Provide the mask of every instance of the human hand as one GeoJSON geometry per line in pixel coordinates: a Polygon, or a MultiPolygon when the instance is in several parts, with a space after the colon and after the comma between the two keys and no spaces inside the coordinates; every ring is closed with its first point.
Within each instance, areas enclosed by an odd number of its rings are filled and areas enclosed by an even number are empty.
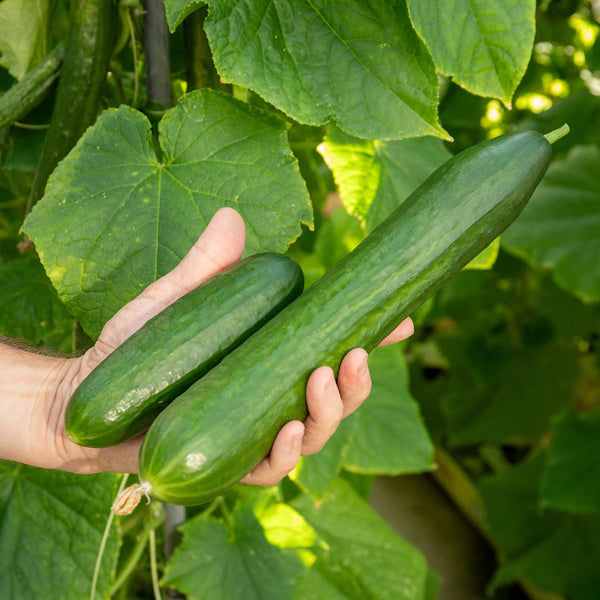
{"type": "MultiPolygon", "coordinates": [[[[12,436],[0,443],[0,457],[48,468],[56,468],[81,473],[90,473],[103,471],[136,472],[138,454],[143,435],[111,448],[84,448],[70,441],[64,432],[64,413],[70,397],[78,385],[104,358],[147,321],[180,297],[223,269],[238,261],[244,249],[245,235],[243,220],[234,209],[225,208],[218,211],[205,231],[179,265],[169,273],[149,286],[136,298],[121,309],[105,326],[96,344],[81,357],[73,359],[50,358],[26,353],[28,357],[13,357],[13,366],[26,360],[35,366],[37,375],[31,383],[39,379],[38,389],[28,395],[34,398],[27,410],[27,403],[19,402],[18,416],[27,423],[29,441],[26,447],[12,436]]],[[[320,367],[310,376],[307,388],[307,402],[309,415],[304,422],[292,421],[283,427],[275,440],[271,453],[242,480],[246,483],[261,485],[273,485],[295,467],[300,455],[318,452],[336,429],[341,419],[355,411],[369,394],[371,384],[364,350],[354,349],[346,355],[340,367],[337,383],[330,367],[320,367]]],[[[408,318],[382,343],[391,343],[407,337],[413,332],[412,322],[408,318]]]]}
{"type": "MultiPolygon", "coordinates": [[[[367,360],[368,356],[365,350],[358,348],[347,353],[343,359],[338,372],[337,381],[331,368],[325,366],[317,368],[310,376],[307,385],[306,398],[309,415],[304,422],[292,421],[283,426],[275,440],[270,454],[246,476],[242,479],[243,483],[266,486],[274,485],[295,468],[301,455],[310,455],[319,452],[334,433],[342,419],[357,410],[368,396],[371,390],[371,381],[367,360]]],[[[381,342],[381,346],[407,339],[415,330],[411,319],[407,318],[388,336],[381,342]]]]}

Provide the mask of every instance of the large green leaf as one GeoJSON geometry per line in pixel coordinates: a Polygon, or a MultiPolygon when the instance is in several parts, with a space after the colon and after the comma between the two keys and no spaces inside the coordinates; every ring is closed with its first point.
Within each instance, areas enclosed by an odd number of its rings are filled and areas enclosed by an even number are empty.
{"type": "Polygon", "coordinates": [[[348,418],[355,421],[353,435],[343,456],[343,467],[349,470],[367,474],[386,474],[395,475],[427,471],[434,467],[434,449],[420,415],[418,405],[409,393],[408,371],[400,345],[391,345],[376,350],[370,359],[369,364],[373,382],[371,395],[359,410],[348,418]]]}
{"type": "MultiPolygon", "coordinates": [[[[79,600],[89,598],[96,559],[115,491],[116,474],[106,474],[82,476],[63,472],[38,469],[0,460],[0,597],[7,599],[79,600]]],[[[114,525],[106,546],[97,587],[98,597],[105,598],[114,575],[120,538],[114,525]]]]}
{"type": "Polygon", "coordinates": [[[343,459],[352,439],[356,422],[354,419],[347,418],[342,421],[334,434],[321,451],[315,454],[301,457],[298,464],[290,476],[303,490],[307,491],[317,498],[321,498],[335,479],[340,474],[343,459]]]}
{"type": "Polygon", "coordinates": [[[525,73],[531,53],[535,32],[535,0],[409,0],[410,15],[415,27],[431,52],[437,67],[443,73],[453,77],[456,82],[471,92],[479,95],[497,97],[509,106],[516,87],[525,73]]]}
{"type": "Polygon", "coordinates": [[[336,128],[332,127],[319,149],[333,173],[344,205],[350,214],[355,215],[365,222],[367,230],[371,231],[405,200],[408,195],[441,165],[452,156],[441,141],[429,136],[399,141],[364,141],[348,135],[336,128]]]}
{"type": "Polygon", "coordinates": [[[460,446],[483,442],[498,442],[533,441],[550,430],[552,418],[572,401],[577,367],[575,353],[569,348],[556,345],[515,350],[508,358],[504,357],[496,366],[489,364],[480,366],[488,372],[477,373],[477,365],[470,365],[473,369],[469,386],[463,381],[442,398],[442,407],[452,446],[460,446]]]}
{"type": "Polygon", "coordinates": [[[317,551],[317,560],[298,584],[299,588],[295,599],[318,598],[356,600],[375,598],[379,600],[423,600],[430,597],[427,592],[429,575],[427,566],[423,555],[394,532],[353,490],[350,484],[338,478],[320,501],[305,493],[293,501],[292,506],[307,520],[327,546],[317,551]]]}
{"type": "Polygon", "coordinates": [[[557,421],[548,450],[547,463],[541,481],[540,499],[542,506],[577,513],[600,512],[600,410],[596,409],[594,412],[581,414],[567,413],[557,421]]]}
{"type": "Polygon", "coordinates": [[[25,222],[24,229],[33,240],[48,274],[63,301],[90,335],[97,336],[106,321],[145,286],[174,267],[190,248],[217,209],[227,205],[235,208],[243,215],[247,228],[247,253],[263,250],[283,250],[301,233],[301,223],[313,223],[308,194],[286,140],[284,124],[217,92],[202,90],[182,97],[177,106],[166,113],[159,125],[160,158],[153,148],[149,121],[140,113],[126,106],[105,111],[51,176],[45,194],[25,222]]]}
{"type": "Polygon", "coordinates": [[[49,9],[49,0],[4,0],[0,5],[0,65],[5,66],[16,79],[22,78],[35,63],[43,57],[46,51],[47,28],[49,9]]]}
{"type": "MultiPolygon", "coordinates": [[[[224,80],[249,88],[302,124],[320,125],[334,119],[345,132],[368,139],[395,139],[425,135],[449,137],[437,122],[438,81],[433,63],[427,50],[412,28],[404,2],[347,0],[334,3],[318,0],[211,0],[206,30],[218,72],[224,80]]],[[[172,29],[179,19],[167,0],[172,29]]]]}
{"type": "Polygon", "coordinates": [[[501,238],[503,246],[534,265],[551,269],[556,282],[565,289],[587,301],[600,301],[600,212],[600,148],[591,146],[575,146],[563,161],[553,164],[522,214],[501,238]]]}
{"type": "MultiPolygon", "coordinates": [[[[331,127],[324,141],[318,148],[332,171],[344,206],[349,213],[356,216],[364,223],[367,232],[371,231],[384,220],[420,185],[441,165],[453,156],[440,139],[429,136],[397,141],[374,141],[362,140],[344,133],[339,128],[331,127]]],[[[467,265],[468,269],[491,269],[498,255],[500,243],[499,238],[467,265]]]]}
{"type": "Polygon", "coordinates": [[[0,296],[0,335],[23,339],[36,346],[40,345],[57,348],[69,351],[72,332],[73,321],[66,309],[59,299],[56,293],[37,258],[25,258],[0,265],[0,288],[3,292],[0,296]]]}
{"type": "Polygon", "coordinates": [[[488,528],[501,554],[502,564],[495,577],[494,586],[503,585],[522,579],[542,589],[573,597],[576,591],[584,588],[595,589],[595,595],[585,597],[598,597],[600,590],[597,576],[600,571],[600,517],[573,515],[550,510],[539,510],[538,487],[544,464],[544,453],[538,453],[517,466],[495,475],[482,478],[480,485],[486,507],[488,528]]]}
{"type": "MultiPolygon", "coordinates": [[[[252,600],[278,600],[292,597],[295,581],[304,570],[303,564],[295,551],[270,544],[252,509],[247,502],[240,502],[232,515],[232,525],[228,528],[223,521],[200,515],[189,521],[181,528],[183,539],[167,566],[164,577],[164,583],[185,593],[190,600],[230,600],[236,598],[252,600]]],[[[303,522],[298,525],[304,532],[306,528],[303,522]]]]}

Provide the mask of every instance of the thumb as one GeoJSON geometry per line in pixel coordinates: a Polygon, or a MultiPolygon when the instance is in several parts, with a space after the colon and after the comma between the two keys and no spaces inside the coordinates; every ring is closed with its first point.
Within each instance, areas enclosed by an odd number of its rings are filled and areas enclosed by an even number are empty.
{"type": "Polygon", "coordinates": [[[89,350],[84,362],[89,372],[109,354],[149,320],[184,295],[197,287],[205,281],[241,258],[245,243],[245,229],[243,220],[239,213],[233,209],[226,207],[217,211],[202,234],[178,265],[172,270],[146,287],[138,296],[119,310],[105,325],[94,347],[89,350]]]}

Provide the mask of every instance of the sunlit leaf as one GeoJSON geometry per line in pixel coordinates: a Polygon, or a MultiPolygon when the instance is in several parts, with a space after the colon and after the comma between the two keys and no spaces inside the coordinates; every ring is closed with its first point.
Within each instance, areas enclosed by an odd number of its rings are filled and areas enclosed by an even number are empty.
{"type": "Polygon", "coordinates": [[[283,598],[291,598],[296,580],[306,569],[295,551],[270,544],[249,503],[241,502],[232,514],[232,522],[229,529],[224,522],[213,518],[206,518],[201,515],[190,520],[181,529],[184,538],[165,569],[164,584],[184,592],[190,600],[230,600],[234,598],[253,600],[279,600],[283,598]]]}
{"type": "Polygon", "coordinates": [[[316,500],[306,493],[293,501],[292,505],[315,530],[327,546],[318,551],[316,561],[299,583],[296,598],[324,598],[354,600],[373,598],[380,600],[423,600],[428,597],[428,569],[423,555],[394,532],[353,490],[350,484],[338,478],[321,500],[316,500]]]}
{"type": "Polygon", "coordinates": [[[438,69],[471,92],[479,95],[496,97],[509,105],[515,90],[525,72],[531,53],[535,31],[535,0],[409,0],[410,15],[415,27],[431,52],[438,69]]]}
{"type": "Polygon", "coordinates": [[[496,238],[486,249],[465,266],[465,269],[485,270],[490,269],[494,266],[500,249],[500,238],[496,238]]]}
{"type": "Polygon", "coordinates": [[[348,212],[358,217],[366,223],[367,231],[371,230],[383,220],[408,197],[408,195],[452,155],[440,140],[432,137],[423,137],[399,141],[364,141],[348,135],[336,128],[330,128],[328,135],[319,149],[332,171],[343,202],[348,212]]]}
{"type": "Polygon", "coordinates": [[[49,9],[49,0],[4,0],[0,4],[0,65],[5,66],[16,79],[21,79],[34,64],[43,57],[46,51],[46,37],[49,9]]]}
{"type": "Polygon", "coordinates": [[[92,337],[98,336],[103,324],[122,306],[134,297],[148,284],[174,267],[190,248],[217,209],[227,205],[236,208],[244,218],[247,230],[247,254],[263,250],[284,250],[301,232],[301,223],[312,223],[312,213],[307,192],[286,140],[284,124],[225,95],[203,89],[182,97],[177,106],[166,113],[159,125],[160,158],[153,148],[149,121],[140,113],[126,106],[105,111],[51,176],[45,195],[27,218],[24,229],[33,240],[48,274],[63,301],[92,337]]]}
{"type": "MultiPolygon", "coordinates": [[[[437,121],[438,81],[430,55],[412,28],[404,2],[367,2],[348,0],[333,4],[322,0],[210,0],[206,29],[216,67],[222,79],[251,89],[300,123],[319,125],[334,119],[340,128],[353,135],[369,139],[397,139],[422,135],[448,137],[437,121]]],[[[169,8],[172,29],[180,17],[169,8]]]]}

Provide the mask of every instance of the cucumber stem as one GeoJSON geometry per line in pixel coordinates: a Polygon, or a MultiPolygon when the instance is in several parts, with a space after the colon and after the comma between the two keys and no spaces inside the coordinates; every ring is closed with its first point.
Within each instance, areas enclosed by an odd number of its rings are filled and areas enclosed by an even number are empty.
{"type": "Polygon", "coordinates": [[[570,130],[569,126],[566,123],[561,127],[544,135],[550,144],[552,144],[559,140],[563,137],[568,134],[570,130]]]}

